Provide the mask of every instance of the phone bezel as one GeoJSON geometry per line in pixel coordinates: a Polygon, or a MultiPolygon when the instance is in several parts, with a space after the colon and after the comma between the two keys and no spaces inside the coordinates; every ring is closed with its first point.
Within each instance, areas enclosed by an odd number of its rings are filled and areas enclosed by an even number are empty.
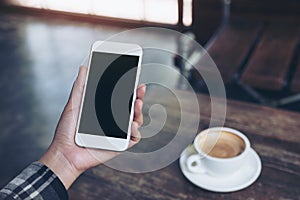
{"type": "Polygon", "coordinates": [[[135,44],[123,43],[107,41],[96,41],[92,45],[89,57],[89,61],[88,65],[87,76],[85,83],[83,94],[80,107],[80,112],[78,118],[76,130],[75,143],[82,147],[95,148],[108,150],[119,151],[123,151],[127,149],[129,145],[131,133],[131,127],[134,115],[134,104],[136,97],[136,91],[139,80],[140,75],[140,71],[142,59],[142,53],[143,53],[142,49],[139,45],[135,44]],[[138,56],[139,58],[136,75],[133,94],[133,100],[131,106],[130,118],[128,123],[127,138],[117,138],[104,136],[94,135],[86,133],[78,133],[81,118],[82,110],[84,102],[86,89],[90,68],[92,56],[93,52],[97,52],[112,53],[123,55],[131,55],[138,56]]]}

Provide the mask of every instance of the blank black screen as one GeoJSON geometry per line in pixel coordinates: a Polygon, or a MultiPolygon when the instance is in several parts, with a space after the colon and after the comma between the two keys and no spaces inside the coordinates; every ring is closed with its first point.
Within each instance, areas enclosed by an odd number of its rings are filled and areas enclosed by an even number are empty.
{"type": "Polygon", "coordinates": [[[89,134],[120,138],[126,138],[130,116],[131,104],[131,98],[133,94],[139,56],[123,55],[98,52],[93,52],[92,55],[91,62],[83,105],[79,127],[79,132],[89,134]],[[116,93],[117,97],[115,103],[112,105],[112,94],[117,83],[127,72],[127,74],[125,81],[118,85],[121,92],[116,93]],[[112,106],[117,110],[116,115],[113,115],[112,106]],[[118,123],[116,122],[114,117],[118,118],[118,123]],[[128,73],[129,69],[131,73],[128,73]]]}

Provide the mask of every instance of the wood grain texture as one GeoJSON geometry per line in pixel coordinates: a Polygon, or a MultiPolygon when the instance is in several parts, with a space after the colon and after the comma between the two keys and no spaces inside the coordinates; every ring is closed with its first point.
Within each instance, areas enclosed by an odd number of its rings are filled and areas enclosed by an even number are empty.
{"type": "Polygon", "coordinates": [[[290,68],[290,66],[299,38],[299,28],[298,26],[282,24],[272,24],[267,26],[266,26],[261,39],[258,45],[249,61],[246,66],[246,68],[242,76],[241,81],[243,83],[259,89],[280,90],[287,84],[285,79],[290,68]]]}
{"type": "MultiPolygon", "coordinates": [[[[248,136],[254,149],[258,152],[262,160],[263,166],[261,175],[257,181],[249,187],[243,190],[232,193],[216,193],[204,190],[195,186],[186,179],[182,174],[180,170],[178,160],[163,169],[147,173],[133,174],[121,172],[111,169],[103,165],[95,168],[88,171],[79,178],[69,191],[70,199],[131,199],[242,199],[299,199],[300,195],[298,191],[300,180],[300,148],[299,150],[300,139],[299,135],[300,126],[299,122],[300,114],[285,111],[261,106],[233,101],[227,101],[227,112],[225,126],[234,128],[240,130],[248,136]]],[[[165,125],[169,127],[163,130],[158,134],[163,135],[165,134],[174,135],[177,130],[178,116],[180,109],[176,101],[169,98],[170,94],[159,88],[152,87],[148,91],[145,97],[145,107],[157,103],[162,103],[169,111],[169,122],[165,125]]],[[[211,115],[211,100],[208,96],[198,95],[198,100],[201,119],[199,123],[199,131],[208,127],[211,115]]],[[[181,110],[189,116],[191,121],[196,121],[199,114],[189,107],[186,107],[181,110]]],[[[191,104],[191,92],[179,91],[184,99],[180,100],[191,104]]],[[[158,138],[150,138],[149,144],[165,143],[158,138]]],[[[187,133],[187,137],[196,133],[187,133]]],[[[147,115],[145,115],[147,122],[147,115]]],[[[142,146],[141,149],[146,148],[142,146]]]]}

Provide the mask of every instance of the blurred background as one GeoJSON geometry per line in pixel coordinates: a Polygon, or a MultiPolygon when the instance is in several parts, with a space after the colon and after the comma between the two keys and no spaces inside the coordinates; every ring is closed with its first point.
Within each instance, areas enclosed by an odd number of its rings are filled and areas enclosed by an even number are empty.
{"type": "MultiPolygon", "coordinates": [[[[0,88],[2,92],[0,102],[0,156],[1,162],[0,187],[4,186],[7,182],[26,166],[39,158],[49,145],[61,112],[66,102],[80,64],[86,59],[91,43],[96,40],[104,40],[113,35],[129,29],[148,26],[168,28],[185,33],[206,48],[220,69],[221,74],[225,81],[226,93],[229,99],[256,103],[296,112],[300,112],[299,96],[300,78],[299,61],[299,36],[300,2],[296,0],[281,1],[277,0],[146,0],[75,0],[71,1],[63,0],[1,0],[0,5],[0,88]],[[286,62],[273,60],[279,57],[286,62]]],[[[180,53],[184,51],[188,56],[193,56],[193,50],[180,38],[175,38],[149,32],[131,36],[139,41],[149,37],[156,42],[172,48],[180,53]]],[[[197,92],[208,94],[206,87],[200,75],[190,69],[186,75],[197,92]]],[[[162,58],[167,65],[172,66],[179,71],[184,71],[188,63],[178,55],[169,55],[162,58]]],[[[179,77],[167,77],[176,85],[179,77]]],[[[151,60],[151,55],[144,59],[151,60]]]]}

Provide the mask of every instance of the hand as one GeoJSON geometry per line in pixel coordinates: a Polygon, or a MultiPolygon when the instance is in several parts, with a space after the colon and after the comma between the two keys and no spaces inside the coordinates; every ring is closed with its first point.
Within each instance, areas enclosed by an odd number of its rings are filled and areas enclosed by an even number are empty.
{"type": "MultiPolygon", "coordinates": [[[[82,66],[81,65],[77,78],[74,83],[69,99],[66,105],[58,123],[53,141],[45,154],[41,157],[40,161],[50,168],[60,179],[66,188],[67,190],[81,173],[90,168],[98,165],[112,158],[119,153],[105,150],[89,149],[77,146],[75,143],[75,134],[78,116],[79,114],[81,101],[87,73],[87,68],[82,66]]],[[[129,147],[131,147],[139,142],[140,138],[140,133],[138,129],[142,125],[143,121],[142,109],[143,103],[143,98],[146,91],[146,85],[139,85],[137,92],[137,97],[134,108],[134,120],[132,124],[132,133],[129,147]]]]}

